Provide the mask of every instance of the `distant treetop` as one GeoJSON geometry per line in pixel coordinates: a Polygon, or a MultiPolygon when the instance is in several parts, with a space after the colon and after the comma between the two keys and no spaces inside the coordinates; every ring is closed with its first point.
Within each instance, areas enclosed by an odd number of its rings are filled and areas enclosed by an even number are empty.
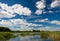
{"type": "Polygon", "coordinates": [[[0,27],[0,31],[12,31],[7,27],[0,27]]]}

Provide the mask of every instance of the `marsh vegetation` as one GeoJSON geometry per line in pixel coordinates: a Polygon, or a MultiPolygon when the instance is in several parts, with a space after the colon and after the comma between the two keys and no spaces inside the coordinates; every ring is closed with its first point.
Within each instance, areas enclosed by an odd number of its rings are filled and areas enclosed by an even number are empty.
{"type": "Polygon", "coordinates": [[[0,34],[0,40],[7,40],[18,37],[19,36],[30,36],[39,35],[40,37],[40,39],[50,39],[54,41],[60,41],[60,31],[34,31],[36,30],[30,31],[12,31],[9,29],[5,28],[4,27],[2,31],[2,27],[1,29],[0,34]],[[7,29],[7,31],[5,30],[7,29]]]}

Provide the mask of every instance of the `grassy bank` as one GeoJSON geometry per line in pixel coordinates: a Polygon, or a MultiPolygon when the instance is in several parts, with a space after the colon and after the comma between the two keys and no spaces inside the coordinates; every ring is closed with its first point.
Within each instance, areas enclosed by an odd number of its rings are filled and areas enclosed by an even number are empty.
{"type": "Polygon", "coordinates": [[[45,38],[52,39],[54,41],[60,41],[60,32],[58,31],[50,31],[52,32],[48,31],[44,31],[40,32],[40,34],[41,38],[45,38]]]}
{"type": "Polygon", "coordinates": [[[15,37],[12,32],[0,32],[0,40],[7,40],[11,38],[14,38],[15,37]]]}
{"type": "Polygon", "coordinates": [[[54,41],[60,41],[60,31],[41,31],[37,32],[29,31],[22,31],[18,32],[0,32],[0,40],[7,40],[11,38],[12,38],[16,37],[14,35],[14,33],[21,33],[18,35],[22,36],[33,35],[38,35],[36,34],[40,35],[41,39],[52,39],[54,41]]]}
{"type": "Polygon", "coordinates": [[[52,39],[54,41],[60,41],[60,31],[41,31],[37,32],[29,31],[24,31],[20,32],[20,35],[23,36],[32,35],[36,35],[36,34],[40,35],[41,39],[52,39]]]}

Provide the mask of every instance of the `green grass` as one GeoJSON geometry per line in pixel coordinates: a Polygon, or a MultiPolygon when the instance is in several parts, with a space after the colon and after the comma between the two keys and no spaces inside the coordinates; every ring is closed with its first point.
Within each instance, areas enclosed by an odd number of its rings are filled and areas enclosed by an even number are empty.
{"type": "MultiPolygon", "coordinates": [[[[37,33],[40,35],[41,39],[51,39],[55,41],[56,41],[60,40],[60,31],[41,31],[37,33]]],[[[31,33],[31,31],[27,31],[25,32],[24,31],[20,32],[21,34],[19,35],[24,36],[31,35],[35,35],[34,34],[33,30],[31,33]]]]}
{"type": "Polygon", "coordinates": [[[48,31],[44,31],[40,32],[40,34],[41,38],[45,38],[49,39],[47,38],[54,40],[55,41],[59,41],[60,39],[60,32],[58,31],[50,31],[52,32],[48,31]]]}
{"type": "Polygon", "coordinates": [[[16,37],[12,34],[14,33],[8,32],[0,32],[0,40],[8,40],[8,39],[16,37]]]}
{"type": "MultiPolygon", "coordinates": [[[[36,32],[40,35],[41,39],[52,39],[54,41],[59,41],[60,39],[60,31],[39,31],[41,32],[36,32]]],[[[33,35],[35,35],[35,32],[31,31],[22,31],[18,32],[0,32],[0,40],[7,40],[11,38],[12,38],[16,37],[12,34],[17,33],[21,33],[18,35],[22,36],[33,35]]]]}

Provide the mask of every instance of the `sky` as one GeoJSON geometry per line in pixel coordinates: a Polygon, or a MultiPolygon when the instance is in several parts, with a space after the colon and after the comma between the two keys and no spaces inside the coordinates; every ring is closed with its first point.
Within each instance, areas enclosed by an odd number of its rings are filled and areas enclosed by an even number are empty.
{"type": "Polygon", "coordinates": [[[10,28],[12,30],[18,30],[23,31],[28,30],[29,31],[35,29],[33,30],[38,30],[51,31],[60,31],[60,0],[0,0],[0,26],[2,26],[10,28]]]}

